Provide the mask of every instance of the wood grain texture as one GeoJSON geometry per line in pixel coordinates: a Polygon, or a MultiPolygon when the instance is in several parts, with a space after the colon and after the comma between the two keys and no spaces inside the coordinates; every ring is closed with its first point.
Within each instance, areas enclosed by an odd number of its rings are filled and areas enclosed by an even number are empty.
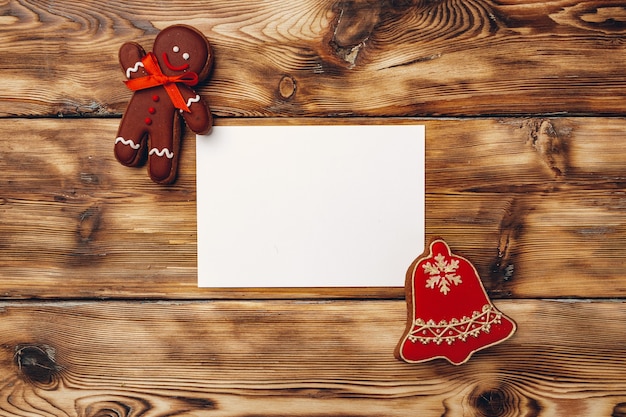
{"type": "MultiPolygon", "coordinates": [[[[434,120],[342,119],[341,123],[425,123],[427,132],[426,169],[426,230],[428,237],[440,236],[476,265],[491,296],[499,298],[556,297],[622,297],[626,289],[621,268],[622,249],[626,244],[626,215],[622,168],[626,160],[626,152],[621,144],[626,120],[614,118],[434,120]]],[[[4,120],[3,127],[7,138],[20,137],[20,141],[4,140],[1,154],[0,257],[0,295],[5,298],[41,298],[146,297],[150,298],[259,297],[404,297],[402,288],[390,288],[229,291],[197,289],[196,265],[195,138],[188,134],[184,139],[180,179],[174,186],[164,187],[150,183],[144,168],[128,169],[115,162],[111,149],[119,120],[97,119],[4,120]]],[[[335,120],[284,119],[218,120],[220,124],[298,123],[338,123],[335,120]]]]}
{"type": "Polygon", "coordinates": [[[107,7],[94,0],[77,3],[66,0],[51,2],[7,0],[0,5],[0,32],[2,72],[0,79],[0,116],[104,116],[122,113],[129,98],[117,60],[117,50],[124,41],[138,41],[149,50],[158,31],[173,23],[188,23],[201,29],[215,46],[216,64],[211,81],[201,90],[218,116],[336,116],[517,115],[544,113],[573,114],[623,114],[626,108],[626,61],[620,58],[626,51],[622,38],[626,32],[626,1],[568,0],[563,1],[447,0],[434,2],[422,0],[366,0],[246,1],[107,2],[107,7]]]}
{"type": "Polygon", "coordinates": [[[600,302],[582,303],[539,301],[500,301],[497,306],[518,322],[519,330],[508,342],[477,353],[467,365],[454,366],[442,361],[411,365],[396,360],[392,353],[404,326],[406,307],[402,301],[265,301],[164,302],[160,303],[3,303],[0,318],[0,415],[13,417],[34,415],[96,417],[113,416],[324,416],[507,416],[518,415],[583,417],[606,415],[623,408],[626,400],[626,351],[623,342],[626,310],[623,302],[600,302]]]}
{"type": "Polygon", "coordinates": [[[0,290],[0,417],[401,416],[626,416],[626,381],[624,248],[626,244],[625,150],[626,112],[626,1],[580,0],[270,0],[254,1],[180,0],[164,2],[0,0],[0,290]],[[158,31],[174,23],[194,24],[213,42],[216,58],[213,76],[201,88],[220,124],[421,123],[426,124],[426,230],[428,237],[442,236],[456,252],[472,260],[498,307],[518,323],[518,332],[509,341],[476,354],[466,365],[456,367],[439,360],[414,366],[394,360],[393,351],[405,325],[404,289],[209,290],[196,288],[195,137],[185,135],[179,179],[173,187],[151,184],[144,169],[128,169],[115,162],[112,147],[120,116],[130,97],[117,62],[118,47],[127,41],[137,41],[149,50],[158,31]]]}

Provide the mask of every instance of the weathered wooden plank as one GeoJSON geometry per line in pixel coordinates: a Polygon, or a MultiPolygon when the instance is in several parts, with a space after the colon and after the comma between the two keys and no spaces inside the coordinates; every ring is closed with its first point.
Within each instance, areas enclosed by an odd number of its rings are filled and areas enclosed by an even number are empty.
{"type": "Polygon", "coordinates": [[[393,350],[404,328],[405,304],[400,301],[265,301],[239,301],[135,303],[113,302],[87,303],[3,303],[0,317],[0,416],[42,416],[252,416],[357,416],[528,415],[563,416],[618,415],[626,402],[626,349],[624,345],[626,310],[624,302],[500,301],[497,306],[517,321],[518,332],[503,344],[478,352],[463,366],[453,366],[442,360],[412,366],[394,359],[393,350]]]}
{"type": "Polygon", "coordinates": [[[474,262],[488,290],[493,296],[510,297],[549,297],[563,295],[578,297],[621,297],[624,293],[624,278],[620,267],[623,263],[624,233],[624,217],[620,202],[622,195],[612,196],[605,192],[561,192],[548,195],[539,193],[521,196],[506,194],[452,195],[427,195],[427,230],[430,235],[445,237],[449,243],[474,262]]]}
{"type": "Polygon", "coordinates": [[[549,193],[575,188],[600,189],[616,192],[624,187],[624,158],[621,138],[626,127],[625,119],[573,118],[541,118],[511,118],[474,120],[470,122],[461,119],[428,121],[428,154],[426,162],[428,169],[427,188],[444,192],[510,192],[524,194],[530,191],[549,193]],[[455,132],[445,137],[441,137],[450,129],[455,132]],[[463,125],[472,127],[463,130],[463,125]]]}
{"type": "MultiPolygon", "coordinates": [[[[184,143],[180,179],[174,186],[162,187],[150,182],[144,169],[123,168],[113,157],[112,145],[118,120],[98,119],[44,119],[40,120],[5,120],[0,165],[3,174],[0,180],[0,296],[18,298],[146,297],[150,298],[259,297],[403,297],[402,288],[327,290],[270,290],[254,292],[199,290],[196,285],[195,138],[187,134],[184,143]]],[[[568,136],[559,146],[538,145],[526,124],[513,120],[425,120],[427,132],[427,186],[426,227],[428,236],[440,236],[475,263],[493,297],[623,297],[626,285],[620,268],[626,237],[622,167],[626,161],[626,153],[620,142],[626,123],[623,119],[570,119],[543,120],[568,136]]],[[[271,119],[264,123],[338,123],[330,120],[271,119]]],[[[389,123],[395,120],[371,119],[366,123],[389,123]]],[[[347,119],[343,123],[364,123],[361,119],[347,119]]],[[[242,119],[235,123],[261,123],[242,119]]]]}
{"type": "Polygon", "coordinates": [[[626,243],[624,119],[612,117],[542,117],[538,114],[620,116],[625,113],[625,63],[626,1],[568,0],[450,0],[436,1],[307,0],[131,2],[7,1],[0,3],[0,118],[0,298],[12,301],[0,303],[0,416],[132,417],[137,416],[363,416],[626,415],[623,251],[626,243]],[[161,187],[149,182],[145,170],[124,168],[113,159],[112,144],[120,115],[130,96],[117,63],[117,50],[124,41],[135,40],[149,48],[157,32],[172,23],[189,23],[202,29],[215,45],[216,67],[210,83],[201,89],[221,123],[415,123],[411,120],[380,118],[347,119],[335,116],[487,115],[491,118],[427,120],[427,180],[427,235],[442,237],[476,264],[489,291],[500,308],[518,322],[519,332],[506,343],[481,352],[460,368],[440,361],[413,366],[396,361],[391,353],[404,327],[406,309],[401,288],[226,291],[196,289],[195,154],[193,136],[185,136],[179,181],[173,186],[161,187]],[[529,297],[602,297],[594,302],[522,300],[529,297]],[[131,298],[135,301],[66,302],[55,299],[131,298]],[[188,299],[263,299],[256,301],[188,301],[188,299]],[[492,115],[531,115],[535,118],[497,119],[492,115]],[[58,116],[80,117],[27,120],[16,117],[58,116]],[[35,298],[55,301],[14,301],[35,298]]]}
{"type": "MultiPolygon", "coordinates": [[[[185,136],[180,177],[176,185],[165,187],[152,184],[143,168],[123,168],[113,157],[112,146],[118,120],[98,119],[4,120],[0,162],[0,297],[37,298],[145,297],[152,298],[245,297],[403,297],[402,289],[278,290],[254,292],[199,290],[196,286],[195,137],[185,136]]],[[[453,248],[474,262],[493,297],[622,297],[626,286],[620,266],[626,241],[626,217],[622,170],[626,157],[621,141],[626,120],[609,118],[568,119],[543,121],[568,134],[559,146],[540,145],[530,139],[527,127],[516,120],[481,119],[477,120],[416,121],[427,125],[427,165],[426,228],[428,236],[443,236],[453,248]]],[[[265,119],[264,123],[312,123],[320,120],[290,119],[265,119]]],[[[394,120],[372,118],[369,123],[388,123],[394,120]]],[[[238,119],[235,123],[258,123],[262,121],[238,119]]],[[[344,123],[365,121],[342,119],[344,123]]]]}
{"type": "Polygon", "coordinates": [[[306,1],[270,0],[259,2],[212,0],[140,3],[109,1],[106,8],[98,1],[21,2],[10,0],[0,4],[1,73],[0,82],[0,116],[28,116],[63,115],[98,116],[122,113],[130,96],[117,63],[117,50],[124,41],[138,41],[149,49],[158,31],[173,23],[190,23],[204,32],[215,46],[216,64],[211,82],[202,89],[215,113],[221,116],[310,116],[363,115],[367,116],[521,114],[537,113],[602,114],[623,114],[626,109],[626,61],[618,58],[626,53],[623,37],[626,32],[625,1],[570,0],[560,1],[428,1],[310,0],[306,1]]]}
{"type": "MultiPolygon", "coordinates": [[[[429,234],[446,236],[450,242],[465,249],[467,256],[474,260],[491,293],[506,296],[541,297],[564,290],[570,295],[580,297],[597,296],[608,287],[621,288],[621,273],[612,273],[621,262],[625,243],[620,236],[623,229],[624,176],[623,167],[626,160],[622,150],[621,137],[626,126],[623,119],[612,119],[606,122],[593,118],[526,119],[475,120],[467,130],[467,121],[440,120],[427,123],[427,213],[429,234]],[[464,243],[474,239],[483,242],[465,247],[464,243]],[[580,274],[586,277],[580,280],[572,277],[580,274]]],[[[613,295],[624,295],[622,288],[613,295]]]]}

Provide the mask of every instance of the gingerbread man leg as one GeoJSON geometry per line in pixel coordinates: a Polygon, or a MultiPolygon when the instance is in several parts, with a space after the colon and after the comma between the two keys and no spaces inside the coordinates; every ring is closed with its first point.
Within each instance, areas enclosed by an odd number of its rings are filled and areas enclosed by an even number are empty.
{"type": "Polygon", "coordinates": [[[151,179],[155,182],[162,184],[170,184],[176,179],[178,162],[180,151],[180,120],[178,116],[174,115],[174,124],[173,128],[167,129],[156,129],[152,131],[150,135],[148,157],[148,172],[151,179]]]}
{"type": "Polygon", "coordinates": [[[143,126],[130,117],[125,117],[120,125],[117,137],[115,141],[114,152],[116,157],[119,162],[126,166],[136,166],[141,165],[144,161],[146,153],[145,151],[147,139],[147,133],[143,126]]]}

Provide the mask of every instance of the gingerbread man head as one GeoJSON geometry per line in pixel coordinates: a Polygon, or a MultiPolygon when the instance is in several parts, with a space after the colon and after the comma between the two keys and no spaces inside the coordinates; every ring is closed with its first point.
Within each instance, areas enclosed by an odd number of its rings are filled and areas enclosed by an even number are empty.
{"type": "Polygon", "coordinates": [[[191,88],[207,77],[212,67],[213,56],[209,42],[201,32],[189,26],[183,25],[174,25],[163,30],[156,37],[152,52],[146,53],[140,45],[134,42],[125,43],[120,49],[119,54],[120,63],[127,78],[126,85],[134,93],[123,116],[115,143],[115,155],[119,162],[127,166],[139,166],[147,159],[149,175],[153,181],[163,184],[172,183],[176,177],[180,151],[181,129],[182,119],[192,131],[198,134],[207,134],[212,126],[212,116],[207,105],[195,91],[191,88]]]}
{"type": "Polygon", "coordinates": [[[163,73],[168,76],[175,76],[187,72],[197,73],[199,81],[203,80],[208,74],[211,68],[213,57],[208,43],[205,37],[195,29],[188,26],[180,25],[175,25],[165,29],[158,34],[155,40],[153,48],[153,52],[156,56],[160,67],[163,73]]]}

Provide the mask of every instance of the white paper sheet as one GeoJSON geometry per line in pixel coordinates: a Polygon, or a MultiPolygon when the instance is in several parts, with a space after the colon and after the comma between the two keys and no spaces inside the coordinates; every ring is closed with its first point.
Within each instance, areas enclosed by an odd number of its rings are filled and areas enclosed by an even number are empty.
{"type": "Polygon", "coordinates": [[[406,269],[424,249],[424,165],[425,131],[423,125],[334,126],[216,126],[210,135],[197,137],[198,286],[203,287],[344,287],[404,286],[406,269]]]}

